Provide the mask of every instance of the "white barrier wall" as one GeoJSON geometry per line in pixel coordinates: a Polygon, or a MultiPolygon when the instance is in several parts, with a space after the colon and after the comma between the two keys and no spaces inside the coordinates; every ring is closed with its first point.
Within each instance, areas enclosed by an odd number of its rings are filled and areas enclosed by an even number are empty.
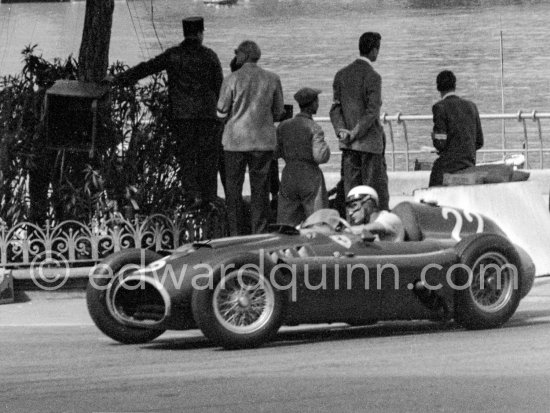
{"type": "Polygon", "coordinates": [[[536,267],[536,276],[550,275],[550,215],[548,203],[548,199],[541,194],[540,187],[536,182],[522,182],[444,187],[436,187],[414,190],[414,197],[416,201],[436,202],[440,205],[460,208],[472,212],[478,212],[495,221],[514,243],[523,248],[532,258],[536,267]]]}

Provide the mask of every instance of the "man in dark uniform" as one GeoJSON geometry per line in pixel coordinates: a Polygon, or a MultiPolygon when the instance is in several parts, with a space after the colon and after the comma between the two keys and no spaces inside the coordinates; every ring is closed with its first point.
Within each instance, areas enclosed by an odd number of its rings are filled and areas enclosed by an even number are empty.
{"type": "Polygon", "coordinates": [[[434,163],[430,177],[429,186],[443,185],[443,177],[445,173],[454,173],[466,168],[475,166],[476,158],[476,151],[482,147],[484,142],[480,119],[477,107],[473,102],[460,98],[455,94],[456,78],[453,72],[446,70],[439,73],[436,80],[437,88],[443,98],[432,107],[434,126],[432,136],[433,144],[440,157],[434,163]]]}
{"type": "Polygon", "coordinates": [[[221,139],[221,125],[216,115],[216,105],[223,80],[223,74],[220,62],[215,52],[203,45],[204,22],[202,17],[190,17],[183,20],[184,41],[177,46],[168,49],[153,59],[139,64],[116,77],[115,81],[122,84],[132,84],[140,79],[166,69],[168,76],[168,90],[171,109],[171,133],[177,141],[177,158],[182,172],[183,186],[187,193],[194,197],[196,207],[213,200],[217,197],[217,176],[218,150],[221,139]]]}
{"type": "Polygon", "coordinates": [[[328,207],[328,200],[324,177],[322,172],[318,165],[329,161],[330,150],[324,139],[324,133],[320,125],[315,122],[312,117],[317,112],[319,105],[318,95],[322,91],[306,87],[299,90],[294,96],[300,107],[300,112],[292,119],[286,120],[280,123],[277,129],[277,155],[285,160],[285,165],[282,174],[277,214],[277,222],[296,226],[317,210],[328,207]]]}

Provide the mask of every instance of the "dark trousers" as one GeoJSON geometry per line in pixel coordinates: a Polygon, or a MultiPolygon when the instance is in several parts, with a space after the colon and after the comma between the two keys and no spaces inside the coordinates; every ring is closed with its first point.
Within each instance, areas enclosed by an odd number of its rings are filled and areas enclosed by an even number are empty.
{"type": "MultiPolygon", "coordinates": [[[[278,195],[280,185],[279,172],[279,168],[278,159],[273,159],[269,171],[270,191],[272,198],[276,198],[278,195]]],[[[220,179],[225,193],[227,192],[226,185],[225,157],[223,147],[221,145],[220,149],[218,165],[218,170],[220,175],[220,179]]]]}
{"type": "Polygon", "coordinates": [[[270,188],[269,190],[272,196],[272,197],[276,197],[278,195],[280,187],[279,172],[279,168],[278,159],[273,159],[270,166],[269,171],[269,176],[270,188]]]}
{"type": "Polygon", "coordinates": [[[456,159],[449,158],[451,157],[442,158],[441,156],[434,161],[431,172],[429,182],[429,187],[436,186],[442,186],[444,179],[444,174],[451,174],[456,173],[462,170],[476,165],[454,160],[456,159]]]}
{"type": "Polygon", "coordinates": [[[444,185],[443,184],[443,174],[446,172],[440,163],[439,158],[435,160],[433,164],[432,169],[429,180],[429,187],[438,186],[444,185]]]}
{"type": "Polygon", "coordinates": [[[218,171],[220,175],[220,179],[225,193],[227,192],[226,186],[225,165],[225,156],[223,148],[223,145],[220,145],[219,150],[218,157],[219,155],[218,164],[218,171]]]}
{"type": "Polygon", "coordinates": [[[216,119],[191,119],[189,120],[172,120],[172,132],[177,143],[177,151],[176,155],[180,168],[180,174],[183,187],[190,196],[201,197],[204,201],[213,201],[217,195],[217,179],[219,148],[221,140],[221,125],[216,119]]]}
{"type": "Polygon", "coordinates": [[[369,185],[377,191],[379,199],[379,208],[382,210],[389,210],[389,196],[388,181],[385,157],[383,154],[378,154],[349,150],[342,150],[342,168],[344,183],[344,188],[346,196],[353,187],[360,185],[369,185]]]}
{"type": "Polygon", "coordinates": [[[269,211],[269,204],[270,176],[269,172],[273,157],[273,151],[257,151],[243,152],[225,151],[226,183],[226,201],[229,227],[231,236],[240,235],[245,234],[244,211],[242,192],[246,168],[248,165],[251,191],[251,227],[253,233],[261,233],[267,230],[269,211]]]}

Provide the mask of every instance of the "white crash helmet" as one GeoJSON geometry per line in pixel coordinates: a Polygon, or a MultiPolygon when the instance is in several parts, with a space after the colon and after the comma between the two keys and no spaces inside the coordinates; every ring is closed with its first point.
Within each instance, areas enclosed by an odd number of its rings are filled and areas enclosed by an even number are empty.
{"type": "Polygon", "coordinates": [[[346,203],[353,202],[357,200],[363,200],[365,201],[369,199],[373,199],[378,207],[379,199],[376,190],[369,186],[364,185],[360,185],[351,189],[348,194],[346,199],[346,203]]]}

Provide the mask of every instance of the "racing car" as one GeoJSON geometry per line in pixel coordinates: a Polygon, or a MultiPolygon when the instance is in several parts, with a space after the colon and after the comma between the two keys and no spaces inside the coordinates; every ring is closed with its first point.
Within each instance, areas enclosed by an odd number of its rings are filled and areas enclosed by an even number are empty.
{"type": "Polygon", "coordinates": [[[525,251],[513,244],[493,221],[479,214],[457,209],[421,203],[402,202],[392,210],[404,222],[405,240],[401,242],[376,241],[370,234],[353,235],[348,224],[335,210],[318,210],[299,227],[277,224],[266,234],[223,238],[185,245],[173,251],[162,254],[146,249],[127,249],[112,255],[96,266],[87,286],[87,306],[92,319],[102,332],[116,341],[127,344],[147,343],[168,330],[199,329],[215,344],[229,349],[259,346],[272,339],[282,325],[343,322],[353,326],[368,325],[387,320],[452,320],[467,329],[497,328],[508,321],[533,285],[535,274],[533,261],[525,251]]]}

